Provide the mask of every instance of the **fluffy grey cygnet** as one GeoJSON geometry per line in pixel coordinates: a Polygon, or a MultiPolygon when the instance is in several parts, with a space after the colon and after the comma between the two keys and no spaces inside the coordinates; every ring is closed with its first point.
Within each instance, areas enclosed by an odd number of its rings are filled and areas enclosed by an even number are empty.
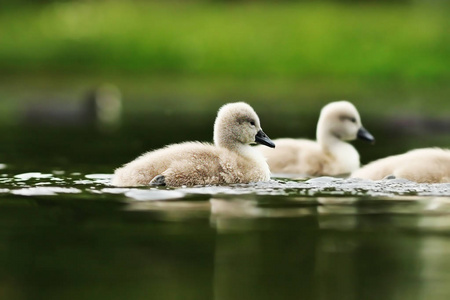
{"type": "Polygon", "coordinates": [[[353,104],[347,101],[337,101],[328,104],[322,108],[318,122],[316,134],[317,141],[302,139],[287,138],[275,139],[276,149],[266,149],[258,147],[267,159],[270,169],[272,173],[287,174],[296,174],[314,176],[349,174],[360,167],[360,159],[359,154],[355,148],[347,142],[358,138],[364,140],[373,142],[375,139],[362,125],[359,113],[353,104]]]}
{"type": "Polygon", "coordinates": [[[275,145],[266,134],[262,131],[259,118],[251,106],[243,102],[225,104],[219,109],[214,126],[214,144],[197,142],[188,142],[173,144],[157,150],[148,152],[139,157],[115,171],[112,181],[113,186],[122,186],[159,185],[178,186],[209,185],[217,185],[266,181],[270,179],[270,171],[263,155],[249,144],[257,143],[271,147],[275,147],[275,145]]]}
{"type": "Polygon", "coordinates": [[[398,178],[402,178],[421,183],[450,183],[450,150],[438,148],[423,148],[409,151],[403,154],[395,155],[377,160],[370,163],[360,169],[353,172],[350,177],[375,180],[380,180],[388,176],[392,175],[398,178]]]}

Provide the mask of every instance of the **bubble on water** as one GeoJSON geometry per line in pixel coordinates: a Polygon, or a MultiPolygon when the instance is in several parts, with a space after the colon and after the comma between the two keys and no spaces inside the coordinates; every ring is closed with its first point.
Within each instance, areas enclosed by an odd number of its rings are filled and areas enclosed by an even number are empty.
{"type": "Polygon", "coordinates": [[[79,185],[89,185],[94,183],[94,181],[90,180],[74,180],[73,183],[79,185]]]}
{"type": "Polygon", "coordinates": [[[82,185],[98,183],[103,184],[109,184],[111,180],[112,176],[112,174],[86,174],[84,177],[88,179],[82,179],[74,180],[74,183],[77,184],[82,184],[82,185]]]}
{"type": "Polygon", "coordinates": [[[7,183],[11,183],[13,180],[10,178],[0,178],[0,183],[4,184],[7,183]]]}
{"type": "Polygon", "coordinates": [[[78,189],[74,188],[52,187],[32,187],[30,188],[25,188],[14,190],[11,191],[12,194],[26,196],[39,196],[48,195],[67,194],[74,194],[81,193],[82,191],[78,189]]]}
{"type": "Polygon", "coordinates": [[[30,172],[28,173],[24,173],[15,175],[14,178],[16,178],[16,180],[21,180],[23,181],[31,179],[36,179],[49,178],[53,176],[52,174],[48,174],[37,172],[30,172]]]}

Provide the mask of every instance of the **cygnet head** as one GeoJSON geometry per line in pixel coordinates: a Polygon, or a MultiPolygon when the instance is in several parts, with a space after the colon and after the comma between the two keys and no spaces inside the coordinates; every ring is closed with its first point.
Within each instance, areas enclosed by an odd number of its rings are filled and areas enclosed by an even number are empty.
{"type": "Polygon", "coordinates": [[[321,111],[317,128],[317,138],[319,141],[325,139],[330,136],[337,138],[344,141],[349,141],[354,140],[357,138],[371,142],[375,141],[374,137],[362,126],[361,120],[358,112],[354,105],[347,101],[338,101],[330,103],[323,107],[321,111]]]}
{"type": "Polygon", "coordinates": [[[219,109],[214,126],[214,141],[215,145],[231,149],[244,144],[245,145],[257,143],[274,148],[275,144],[270,139],[262,130],[260,125],[260,121],[256,113],[251,106],[243,102],[238,102],[234,103],[230,103],[223,106],[219,109]]]}

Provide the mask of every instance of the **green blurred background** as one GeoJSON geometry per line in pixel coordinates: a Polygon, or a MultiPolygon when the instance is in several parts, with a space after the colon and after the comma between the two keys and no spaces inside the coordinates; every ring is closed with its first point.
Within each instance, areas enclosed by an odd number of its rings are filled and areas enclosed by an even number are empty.
{"type": "Polygon", "coordinates": [[[89,89],[108,82],[117,86],[122,93],[123,109],[122,128],[135,124],[134,129],[122,129],[124,135],[138,131],[133,137],[141,140],[150,136],[152,141],[130,149],[129,157],[142,150],[185,139],[211,140],[213,122],[217,108],[227,102],[241,100],[249,102],[260,115],[263,128],[271,137],[292,136],[314,138],[317,119],[321,107],[331,101],[345,99],[353,102],[360,111],[364,125],[377,137],[377,149],[385,149],[383,153],[373,152],[364,156],[363,162],[388,154],[419,146],[448,146],[450,78],[450,27],[448,2],[435,0],[369,1],[154,1],[0,1],[0,125],[9,126],[22,123],[31,104],[76,103],[81,101],[89,89]],[[401,140],[408,135],[407,142],[401,140]]]}

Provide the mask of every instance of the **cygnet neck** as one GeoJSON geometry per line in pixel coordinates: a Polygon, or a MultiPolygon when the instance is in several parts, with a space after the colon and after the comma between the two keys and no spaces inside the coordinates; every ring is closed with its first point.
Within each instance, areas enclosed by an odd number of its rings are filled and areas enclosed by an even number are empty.
{"type": "Polygon", "coordinates": [[[332,149],[340,146],[341,145],[348,144],[330,130],[323,130],[326,129],[319,125],[317,131],[316,136],[317,142],[325,152],[332,152],[332,149]]]}
{"type": "Polygon", "coordinates": [[[251,157],[252,156],[248,155],[249,153],[252,149],[250,145],[244,144],[238,141],[234,140],[230,138],[217,138],[214,140],[214,144],[218,147],[224,148],[237,153],[242,154],[242,155],[251,157]]]}
{"type": "Polygon", "coordinates": [[[324,153],[328,155],[339,165],[343,168],[339,172],[346,173],[351,172],[359,167],[359,154],[355,148],[349,143],[340,139],[338,136],[333,134],[333,133],[329,131],[327,132],[323,132],[317,136],[317,141],[321,148],[324,153]]]}

